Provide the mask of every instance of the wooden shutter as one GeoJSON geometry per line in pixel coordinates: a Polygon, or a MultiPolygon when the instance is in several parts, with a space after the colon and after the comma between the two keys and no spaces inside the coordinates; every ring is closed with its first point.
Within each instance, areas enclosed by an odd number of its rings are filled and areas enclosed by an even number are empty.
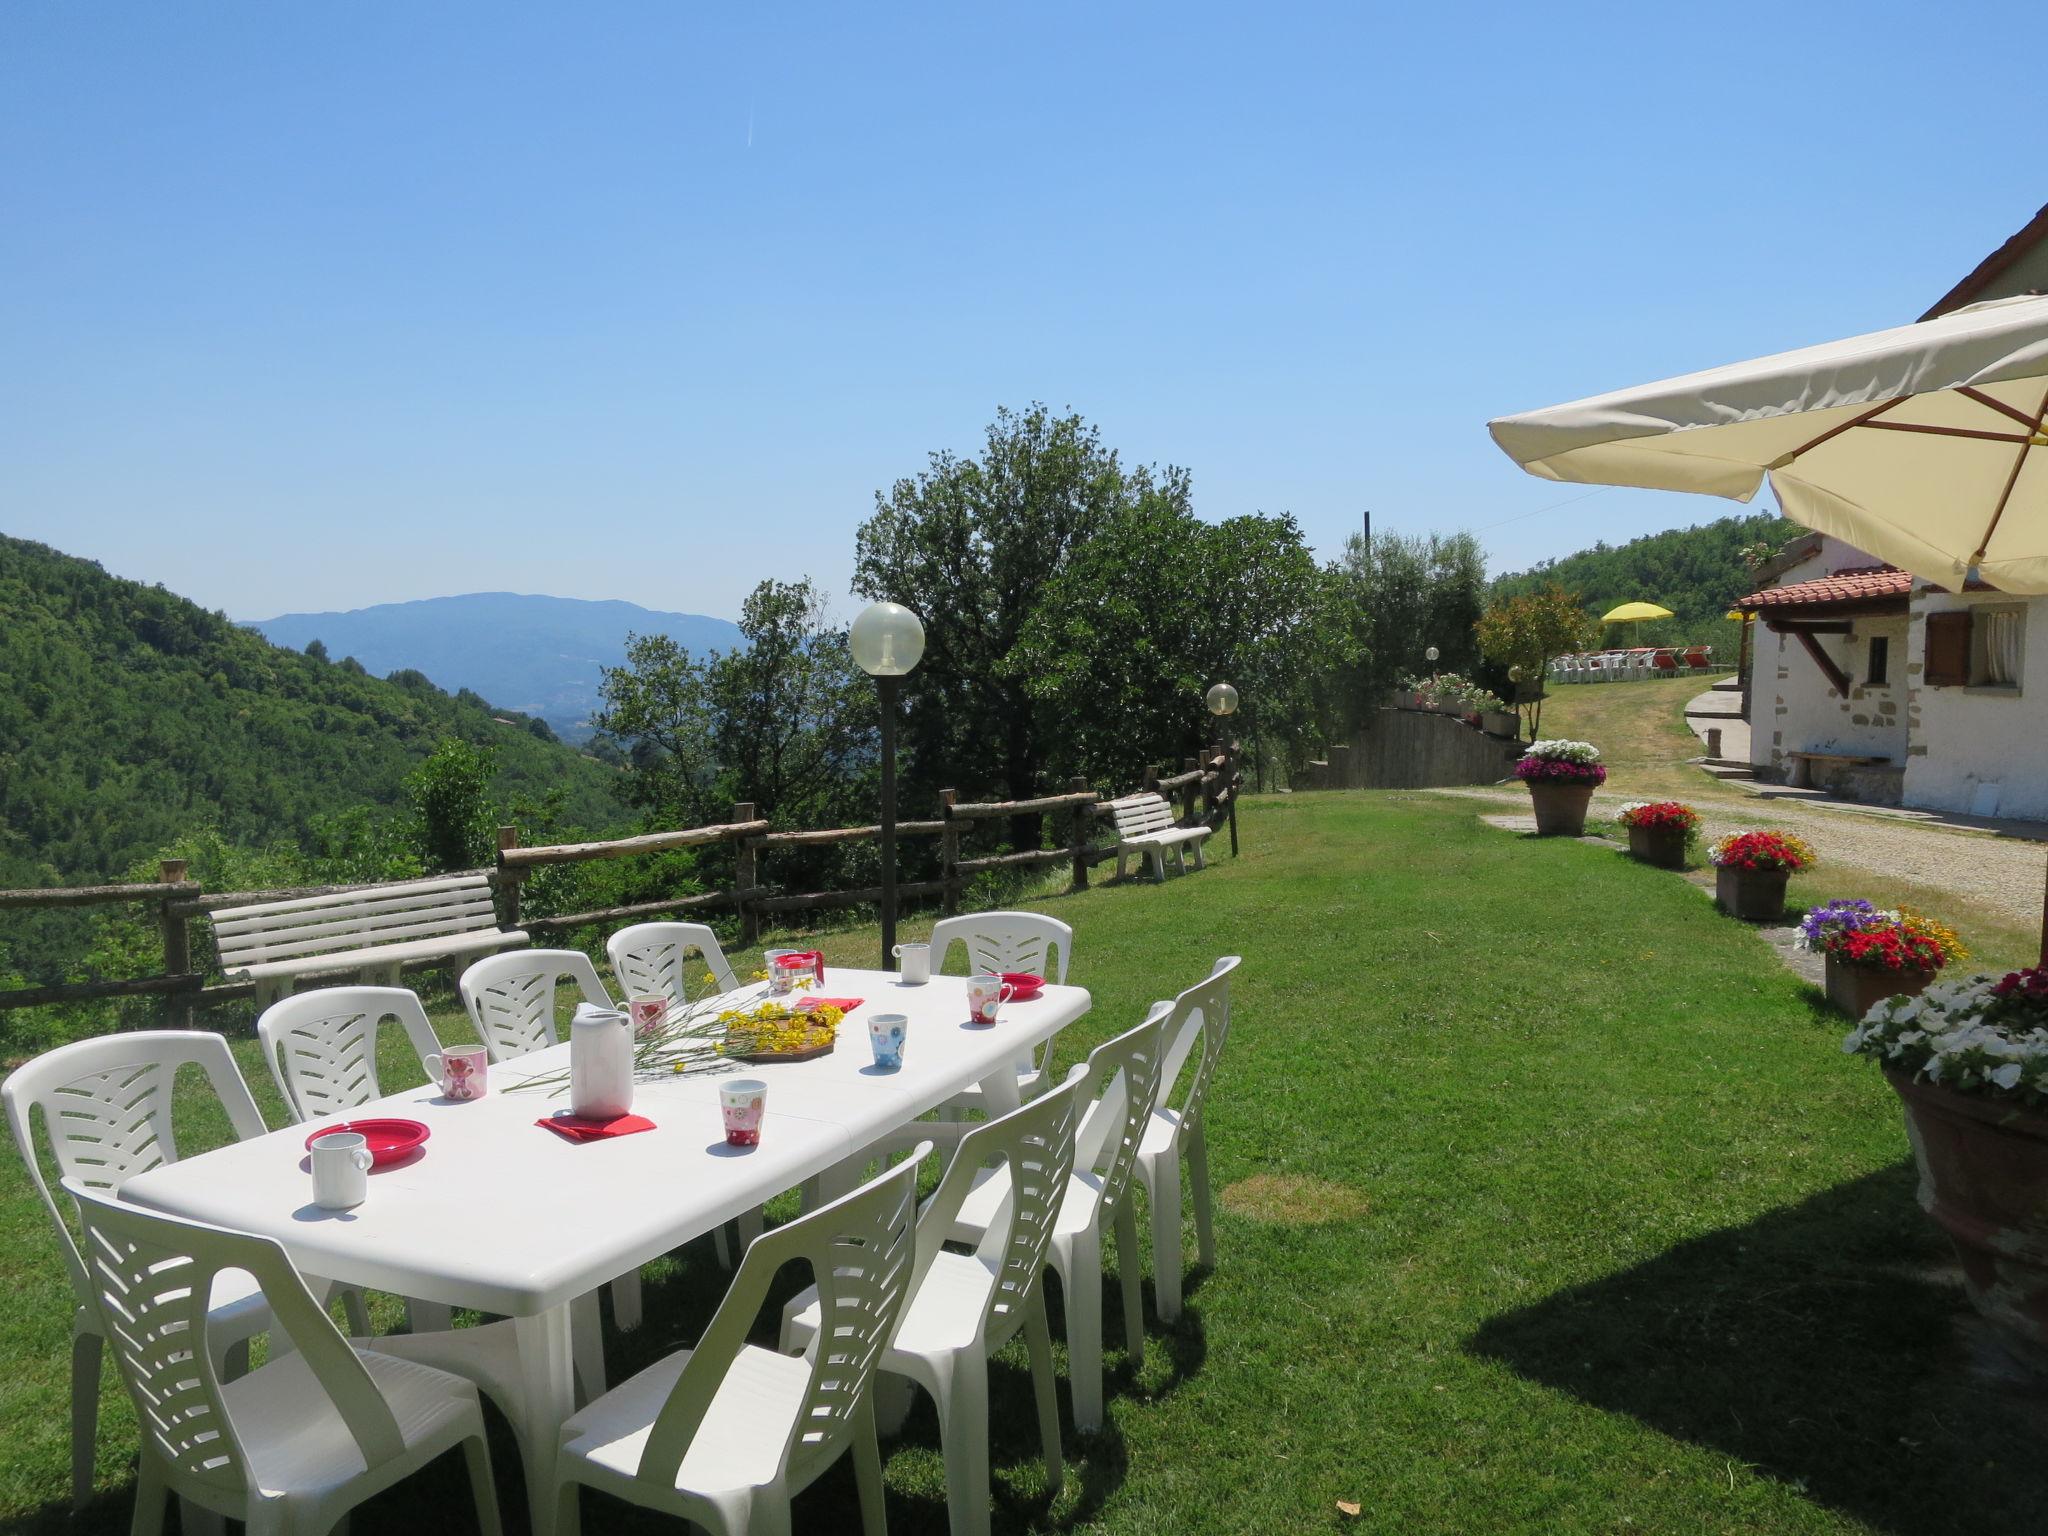
{"type": "Polygon", "coordinates": [[[1927,619],[1922,683],[1927,686],[1966,686],[1969,680],[1972,616],[1968,609],[1930,614],[1927,619]]]}

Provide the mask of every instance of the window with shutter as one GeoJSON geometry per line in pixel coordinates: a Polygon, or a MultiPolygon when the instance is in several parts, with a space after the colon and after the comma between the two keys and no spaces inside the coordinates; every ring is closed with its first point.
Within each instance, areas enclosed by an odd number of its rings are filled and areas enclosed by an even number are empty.
{"type": "Polygon", "coordinates": [[[1934,687],[1967,686],[1970,676],[1972,616],[1967,609],[1930,614],[1927,619],[1922,684],[1934,687]]]}

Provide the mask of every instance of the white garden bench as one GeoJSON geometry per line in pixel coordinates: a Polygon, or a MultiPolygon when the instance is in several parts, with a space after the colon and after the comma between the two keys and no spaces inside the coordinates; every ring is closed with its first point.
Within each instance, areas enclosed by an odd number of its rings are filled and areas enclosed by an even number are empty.
{"type": "Polygon", "coordinates": [[[253,981],[259,1010],[290,994],[298,978],[318,973],[354,971],[363,984],[397,986],[401,968],[409,963],[459,959],[528,943],[526,932],[499,930],[488,875],[477,873],[228,908],[212,914],[212,924],[222,969],[231,978],[253,981]]]}
{"type": "Polygon", "coordinates": [[[1110,801],[1117,839],[1117,878],[1125,877],[1127,855],[1135,853],[1150,862],[1157,880],[1165,881],[1164,853],[1171,848],[1182,873],[1186,873],[1185,848],[1192,843],[1197,870],[1204,867],[1202,846],[1213,830],[1205,826],[1177,827],[1172,807],[1158,794],[1141,793],[1110,801]]]}

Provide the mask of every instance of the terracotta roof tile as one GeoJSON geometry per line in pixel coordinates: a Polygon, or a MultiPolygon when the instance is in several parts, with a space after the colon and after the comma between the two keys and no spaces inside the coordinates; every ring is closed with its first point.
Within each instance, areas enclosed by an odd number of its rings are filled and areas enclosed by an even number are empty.
{"type": "Polygon", "coordinates": [[[1843,569],[1828,576],[1763,590],[1740,598],[1731,606],[1742,611],[1789,607],[1806,607],[1903,599],[1910,595],[1913,579],[1909,573],[1887,564],[1843,569]]]}

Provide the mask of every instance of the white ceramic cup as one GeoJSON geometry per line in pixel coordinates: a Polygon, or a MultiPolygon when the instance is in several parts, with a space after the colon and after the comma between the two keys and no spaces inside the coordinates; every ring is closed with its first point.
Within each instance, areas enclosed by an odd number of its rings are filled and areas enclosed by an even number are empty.
{"type": "Polygon", "coordinates": [[[971,1023],[982,1025],[996,1024],[1001,1004],[1009,1000],[1015,989],[1003,980],[1001,976],[993,973],[982,973],[969,977],[967,987],[971,1023]]]}
{"type": "Polygon", "coordinates": [[[875,1067],[887,1071],[899,1070],[902,1066],[909,1019],[907,1015],[894,1013],[876,1013],[869,1018],[869,1030],[875,1067]]]}
{"type": "Polygon", "coordinates": [[[367,1173],[373,1160],[364,1136],[355,1132],[335,1132],[315,1139],[310,1146],[314,1204],[324,1209],[347,1210],[363,1203],[367,1195],[367,1173]]]}
{"type": "Polygon", "coordinates": [[[927,943],[906,943],[895,945],[893,952],[899,963],[899,978],[903,985],[923,985],[929,981],[931,974],[931,946],[927,943]]]}
{"type": "Polygon", "coordinates": [[[443,1097],[457,1101],[472,1101],[484,1097],[488,1089],[488,1050],[482,1046],[467,1047],[446,1047],[439,1055],[429,1055],[425,1060],[426,1068],[438,1085],[443,1097]]]}

